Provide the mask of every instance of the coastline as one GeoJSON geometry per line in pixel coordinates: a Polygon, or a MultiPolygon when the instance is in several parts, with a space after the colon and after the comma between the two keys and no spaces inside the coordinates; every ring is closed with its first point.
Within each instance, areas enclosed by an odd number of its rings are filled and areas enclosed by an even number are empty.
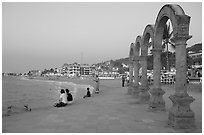
{"type": "Polygon", "coordinates": [[[11,77],[11,79],[15,80],[15,79],[19,81],[17,86],[13,82],[7,81],[7,85],[3,83],[2,87],[3,91],[2,95],[4,95],[2,101],[2,117],[8,117],[6,116],[12,117],[12,115],[21,114],[25,112],[24,108],[23,107],[24,105],[28,105],[32,110],[32,111],[45,109],[52,108],[54,103],[58,102],[59,96],[59,90],[68,88],[73,96],[74,100],[74,102],[79,102],[83,97],[86,93],[86,88],[89,87],[92,93],[94,89],[94,84],[92,80],[88,78],[84,79],[76,78],[72,79],[68,78],[50,79],[45,77],[37,77],[30,79],[29,79],[25,77],[11,77]],[[7,111],[7,107],[8,107],[10,106],[12,107],[12,111],[8,116],[7,111]],[[11,99],[7,99],[8,96],[11,99]]]}
{"type": "MultiPolygon", "coordinates": [[[[92,86],[94,84],[93,81],[93,77],[83,77],[83,79],[79,77],[70,78],[64,77],[48,77],[36,76],[38,77],[34,77],[30,78],[31,81],[32,80],[43,80],[52,81],[56,81],[71,82],[77,84],[90,84],[91,82],[92,86]]],[[[29,79],[28,77],[22,77],[25,78],[29,79]]]]}

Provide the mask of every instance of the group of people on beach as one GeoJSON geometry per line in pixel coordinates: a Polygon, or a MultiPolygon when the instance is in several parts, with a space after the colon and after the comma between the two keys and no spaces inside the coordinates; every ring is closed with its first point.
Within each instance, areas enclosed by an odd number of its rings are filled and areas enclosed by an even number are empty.
{"type": "Polygon", "coordinates": [[[72,103],[73,101],[73,97],[71,93],[70,94],[68,89],[65,89],[67,90],[61,89],[60,94],[61,92],[60,96],[59,103],[57,103],[53,106],[56,107],[63,107],[67,105],[72,103]]]}
{"type": "MultiPolygon", "coordinates": [[[[68,89],[65,90],[63,89],[60,90],[60,95],[59,102],[54,104],[54,107],[64,107],[73,103],[73,97],[71,93],[70,93],[68,89]]],[[[96,82],[95,93],[99,93],[99,78],[97,75],[96,78],[93,80],[96,82]]],[[[91,97],[91,93],[89,87],[87,88],[87,92],[85,96],[82,97],[84,98],[91,97]]]]}

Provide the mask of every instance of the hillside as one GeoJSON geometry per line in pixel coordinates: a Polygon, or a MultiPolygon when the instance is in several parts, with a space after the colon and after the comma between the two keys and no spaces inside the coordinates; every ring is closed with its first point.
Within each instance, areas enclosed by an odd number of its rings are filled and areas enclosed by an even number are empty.
{"type": "MultiPolygon", "coordinates": [[[[112,67],[119,68],[120,73],[124,73],[123,72],[128,70],[128,69],[123,67],[123,63],[124,64],[128,65],[129,61],[129,59],[127,56],[126,58],[122,58],[114,60],[112,60],[105,62],[99,63],[96,65],[102,65],[102,67],[109,67],[110,70],[112,67]]],[[[196,44],[192,46],[187,48],[187,52],[193,51],[191,52],[197,52],[202,51],[202,43],[197,43],[199,44],[196,44]]],[[[175,52],[168,52],[169,60],[169,66],[171,67],[175,67],[175,52]]],[[[147,59],[147,66],[148,70],[152,70],[153,68],[153,56],[151,55],[149,55],[147,59]]],[[[163,52],[161,55],[161,61],[162,67],[165,67],[166,69],[167,62],[166,58],[167,52],[163,52]]],[[[187,55],[187,64],[189,67],[192,63],[191,60],[187,55]]]]}
{"type": "Polygon", "coordinates": [[[187,48],[187,52],[192,51],[193,52],[197,52],[202,51],[202,43],[197,43],[199,44],[196,44],[192,46],[187,48]]]}

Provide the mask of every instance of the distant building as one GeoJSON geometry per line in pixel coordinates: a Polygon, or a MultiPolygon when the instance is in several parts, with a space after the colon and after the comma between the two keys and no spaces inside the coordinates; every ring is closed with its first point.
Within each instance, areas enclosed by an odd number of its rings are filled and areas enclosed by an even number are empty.
{"type": "Polygon", "coordinates": [[[122,64],[123,69],[124,68],[128,68],[129,66],[123,63],[122,64]]]}
{"type": "Polygon", "coordinates": [[[81,65],[80,66],[80,75],[90,75],[91,73],[91,67],[87,64],[83,64],[81,65]]]}
{"type": "Polygon", "coordinates": [[[73,77],[74,76],[91,76],[95,75],[104,76],[111,76],[116,77],[120,74],[118,72],[119,68],[110,68],[110,63],[108,60],[107,62],[103,62],[103,64],[99,65],[101,64],[94,64],[91,66],[87,64],[81,64],[74,62],[76,63],[68,64],[66,63],[62,66],[60,71],[63,76],[73,77]]]}
{"type": "Polygon", "coordinates": [[[117,67],[113,67],[112,70],[114,71],[118,71],[120,69],[117,67]]]}
{"type": "Polygon", "coordinates": [[[87,64],[82,64],[82,65],[78,63],[74,62],[76,63],[68,64],[67,63],[63,64],[63,65],[61,69],[61,74],[62,74],[69,77],[77,76],[86,75],[91,75],[92,73],[92,71],[91,66],[90,66],[87,64]]]}
{"type": "Polygon", "coordinates": [[[40,76],[41,75],[41,71],[37,70],[32,70],[28,72],[28,75],[31,76],[40,76]]]}
{"type": "Polygon", "coordinates": [[[65,65],[64,63],[60,70],[60,73],[63,75],[67,75],[68,73],[68,68],[69,64],[65,63],[65,65]]]}
{"type": "Polygon", "coordinates": [[[94,64],[91,66],[90,67],[90,75],[94,75],[99,73],[97,71],[96,68],[97,66],[94,64]]]}
{"type": "Polygon", "coordinates": [[[68,75],[71,76],[80,76],[80,64],[79,64],[75,62],[75,63],[72,64],[68,64],[68,75]]]}
{"type": "Polygon", "coordinates": [[[192,66],[193,67],[197,66],[202,65],[202,50],[201,50],[197,52],[191,52],[193,51],[188,52],[189,57],[191,57],[193,61],[192,66]]]}

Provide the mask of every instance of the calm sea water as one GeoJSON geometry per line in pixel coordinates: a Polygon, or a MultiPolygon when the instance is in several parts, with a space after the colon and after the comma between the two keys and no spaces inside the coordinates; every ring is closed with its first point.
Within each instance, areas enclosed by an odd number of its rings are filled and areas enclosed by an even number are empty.
{"type": "Polygon", "coordinates": [[[49,80],[42,80],[28,79],[23,77],[19,77],[3,76],[2,79],[2,114],[6,113],[7,109],[8,106],[12,106],[13,110],[11,111],[18,113],[19,113],[24,110],[23,108],[25,104],[32,108],[32,110],[39,109],[48,108],[52,107],[55,102],[58,102],[59,97],[60,93],[59,92],[61,88],[68,88],[72,94],[74,98],[74,100],[80,100],[85,95],[87,87],[91,87],[91,90],[93,90],[93,87],[86,85],[81,85],[70,82],[64,82],[49,80]]]}

